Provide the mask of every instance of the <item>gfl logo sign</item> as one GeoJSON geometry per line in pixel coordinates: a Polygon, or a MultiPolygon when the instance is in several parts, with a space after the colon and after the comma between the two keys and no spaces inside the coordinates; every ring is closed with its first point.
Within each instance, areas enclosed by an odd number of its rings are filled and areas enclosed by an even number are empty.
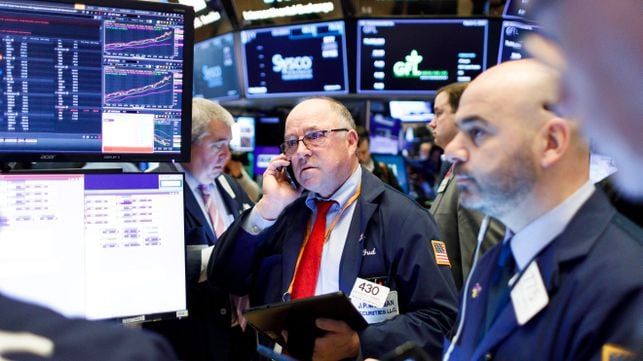
{"type": "Polygon", "coordinates": [[[278,73],[284,72],[284,73],[301,71],[306,70],[312,69],[313,63],[313,58],[310,56],[284,57],[280,54],[276,54],[272,56],[273,70],[278,73]]]}

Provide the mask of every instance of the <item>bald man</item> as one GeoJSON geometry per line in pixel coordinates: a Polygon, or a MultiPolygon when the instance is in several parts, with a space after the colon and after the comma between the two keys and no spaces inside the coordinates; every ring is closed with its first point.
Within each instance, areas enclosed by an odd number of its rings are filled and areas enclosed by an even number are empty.
{"type": "Polygon", "coordinates": [[[446,155],[454,164],[455,180],[460,192],[460,201],[466,207],[488,214],[502,221],[509,229],[504,241],[486,253],[472,271],[460,308],[457,332],[445,355],[449,360],[592,360],[607,356],[632,357],[633,333],[640,321],[643,301],[643,275],[641,268],[643,231],[616,212],[604,195],[588,181],[589,168],[588,147],[579,134],[576,124],[560,117],[551,110],[560,98],[558,73],[533,60],[504,63],[488,70],[475,79],[464,92],[456,116],[459,132],[446,148],[446,155]]]}

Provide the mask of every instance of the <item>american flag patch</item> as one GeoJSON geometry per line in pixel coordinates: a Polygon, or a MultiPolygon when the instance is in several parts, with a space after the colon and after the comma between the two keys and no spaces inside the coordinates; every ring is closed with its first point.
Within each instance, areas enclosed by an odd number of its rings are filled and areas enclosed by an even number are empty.
{"type": "Polygon", "coordinates": [[[441,241],[436,240],[432,240],[431,242],[436,262],[436,264],[441,265],[445,265],[451,267],[451,266],[447,253],[445,243],[441,241]]]}

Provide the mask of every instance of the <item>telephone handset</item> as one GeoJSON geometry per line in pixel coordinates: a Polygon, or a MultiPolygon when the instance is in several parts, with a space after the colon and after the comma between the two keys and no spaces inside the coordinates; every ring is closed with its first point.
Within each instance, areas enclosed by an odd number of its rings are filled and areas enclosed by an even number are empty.
{"type": "Polygon", "coordinates": [[[297,190],[299,190],[300,186],[295,176],[294,169],[293,171],[292,165],[288,165],[286,168],[286,172],[285,173],[288,180],[292,187],[296,189],[297,190]]]}

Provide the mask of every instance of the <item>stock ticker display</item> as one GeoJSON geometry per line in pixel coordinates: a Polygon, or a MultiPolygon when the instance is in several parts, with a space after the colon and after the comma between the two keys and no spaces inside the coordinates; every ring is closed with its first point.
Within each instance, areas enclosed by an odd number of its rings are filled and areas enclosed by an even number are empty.
{"type": "Polygon", "coordinates": [[[413,20],[392,19],[388,20],[358,20],[357,91],[364,94],[427,93],[433,93],[439,88],[452,82],[469,81],[486,69],[487,36],[489,23],[487,19],[421,19],[413,20]]]}
{"type": "Polygon", "coordinates": [[[32,1],[0,1],[0,150],[115,153],[179,153],[181,146],[181,128],[184,46],[184,18],[179,14],[171,12],[79,4],[32,1]]]}

